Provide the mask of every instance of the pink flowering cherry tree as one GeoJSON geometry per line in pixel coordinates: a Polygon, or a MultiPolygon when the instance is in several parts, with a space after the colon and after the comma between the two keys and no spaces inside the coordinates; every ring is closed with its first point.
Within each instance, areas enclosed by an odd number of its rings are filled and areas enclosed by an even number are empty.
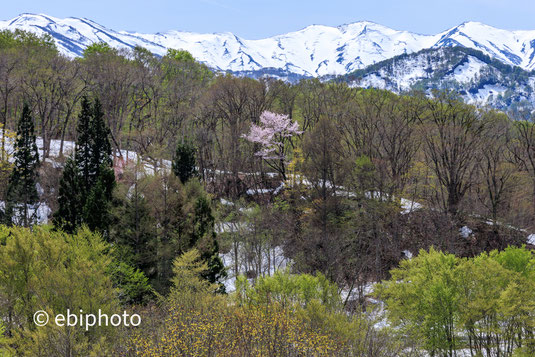
{"type": "Polygon", "coordinates": [[[265,160],[267,164],[281,175],[283,180],[286,180],[285,170],[286,164],[286,151],[288,148],[288,144],[293,136],[298,135],[302,133],[297,122],[292,122],[288,115],[274,113],[269,111],[264,111],[260,117],[260,125],[252,124],[249,133],[242,135],[245,139],[253,143],[260,145],[260,150],[254,154],[265,160]]]}

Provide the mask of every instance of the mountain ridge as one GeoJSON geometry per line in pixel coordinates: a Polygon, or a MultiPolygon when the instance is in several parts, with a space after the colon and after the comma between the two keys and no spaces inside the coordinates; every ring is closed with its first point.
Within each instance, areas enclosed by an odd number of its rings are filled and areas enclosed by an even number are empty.
{"type": "Polygon", "coordinates": [[[343,76],[336,77],[336,81],[344,81],[355,87],[385,89],[399,94],[418,90],[432,97],[434,90],[454,90],[465,102],[481,106],[486,106],[510,112],[515,112],[526,109],[531,111],[535,105],[535,71],[527,71],[517,66],[508,65],[477,50],[458,46],[433,49],[424,49],[415,53],[399,55],[343,76]]]}
{"type": "Polygon", "coordinates": [[[0,21],[0,29],[21,29],[41,34],[48,33],[54,38],[60,52],[70,57],[80,56],[88,45],[95,42],[103,41],[116,48],[130,48],[141,46],[158,55],[164,55],[168,48],[187,49],[199,61],[218,71],[257,76],[267,72],[274,76],[313,77],[344,75],[404,53],[413,53],[429,48],[460,46],[476,49],[507,64],[519,66],[527,70],[535,70],[535,30],[503,30],[477,22],[466,22],[434,35],[427,35],[392,29],[372,21],[360,21],[337,26],[311,25],[296,31],[256,40],[248,40],[228,32],[206,34],[174,30],[148,34],[131,31],[116,31],[86,18],[70,17],[62,19],[44,14],[24,13],[10,20],[0,21]]]}

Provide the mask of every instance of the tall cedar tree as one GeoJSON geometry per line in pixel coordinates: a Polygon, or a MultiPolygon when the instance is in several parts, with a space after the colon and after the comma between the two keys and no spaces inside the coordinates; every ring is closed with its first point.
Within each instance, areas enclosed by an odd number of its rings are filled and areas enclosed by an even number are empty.
{"type": "Polygon", "coordinates": [[[109,227],[112,220],[111,211],[112,190],[115,185],[114,171],[102,164],[96,184],[91,189],[87,197],[86,197],[82,212],[83,222],[88,226],[90,230],[102,233],[104,237],[109,238],[109,227]]]}
{"type": "Polygon", "coordinates": [[[54,220],[56,227],[71,233],[81,224],[86,223],[90,229],[99,231],[106,235],[111,220],[110,215],[110,203],[112,199],[112,192],[115,185],[114,173],[112,169],[111,146],[108,139],[109,131],[104,121],[104,117],[100,102],[96,99],[92,108],[88,99],[84,97],[82,101],[81,110],[78,120],[78,135],[73,163],[67,162],[60,184],[59,197],[58,196],[59,207],[54,220]]]}
{"type": "Polygon", "coordinates": [[[92,179],[95,173],[93,172],[91,166],[93,159],[93,146],[91,126],[92,116],[92,111],[89,100],[83,96],[81,104],[81,111],[78,117],[77,138],[74,158],[80,179],[79,185],[82,192],[82,196],[86,196],[92,184],[92,179]]]}
{"type": "Polygon", "coordinates": [[[178,177],[184,185],[191,177],[195,176],[196,172],[195,165],[196,164],[195,157],[195,148],[190,144],[186,142],[178,145],[173,159],[172,166],[173,173],[178,177]]]}
{"type": "Polygon", "coordinates": [[[53,218],[54,226],[68,233],[74,233],[77,227],[81,225],[82,221],[82,217],[81,213],[82,207],[82,194],[80,186],[80,176],[78,168],[73,158],[72,157],[67,159],[63,173],[60,180],[58,200],[59,208],[55,213],[53,218]]]}
{"type": "Polygon", "coordinates": [[[206,196],[201,196],[196,201],[194,213],[194,231],[191,238],[189,249],[197,247],[201,254],[201,259],[207,263],[208,269],[202,276],[212,283],[219,283],[219,292],[224,293],[225,288],[221,281],[225,279],[227,276],[223,263],[219,256],[219,248],[214,227],[215,221],[210,203],[206,196]]]}
{"type": "Polygon", "coordinates": [[[108,237],[109,226],[112,220],[110,211],[113,189],[115,186],[115,177],[112,168],[113,162],[111,156],[112,152],[109,140],[110,131],[104,120],[104,115],[100,101],[96,97],[91,112],[90,130],[91,148],[90,166],[88,181],[90,186],[86,188],[87,195],[83,207],[83,220],[91,230],[101,232],[104,236],[108,237]]]}
{"type": "Polygon", "coordinates": [[[39,197],[36,186],[38,175],[37,169],[39,164],[39,156],[37,147],[33,121],[30,110],[26,102],[23,107],[22,115],[17,128],[17,137],[15,143],[15,162],[13,170],[9,180],[7,192],[5,217],[6,223],[13,224],[12,220],[14,213],[18,224],[28,227],[34,223],[35,219],[35,210],[30,217],[30,207],[38,203],[39,197]]]}
{"type": "Polygon", "coordinates": [[[155,223],[146,200],[142,193],[138,192],[138,184],[135,182],[131,194],[126,194],[122,205],[114,205],[115,219],[111,227],[110,236],[120,252],[122,259],[139,269],[151,280],[156,279],[157,254],[156,250],[157,242],[155,223]]]}
{"type": "MultiPolygon", "coordinates": [[[[109,139],[110,131],[105,122],[101,104],[98,98],[96,98],[92,109],[92,119],[90,123],[90,129],[92,144],[92,157],[90,163],[91,170],[93,175],[90,179],[90,184],[95,184],[100,178],[102,170],[109,169],[113,166],[111,145],[109,139]]],[[[106,189],[111,188],[108,185],[106,189]]]]}
{"type": "MultiPolygon", "coordinates": [[[[208,271],[202,276],[212,283],[218,283],[220,287],[219,292],[225,292],[224,285],[220,283],[226,276],[226,272],[223,264],[219,256],[219,248],[215,231],[215,222],[210,201],[206,194],[202,192],[195,202],[193,220],[193,230],[186,240],[182,242],[184,252],[196,247],[201,254],[201,260],[205,261],[208,266],[208,271]]],[[[178,145],[172,165],[173,172],[183,184],[187,183],[196,174],[195,167],[195,149],[188,143],[178,145]]]]}

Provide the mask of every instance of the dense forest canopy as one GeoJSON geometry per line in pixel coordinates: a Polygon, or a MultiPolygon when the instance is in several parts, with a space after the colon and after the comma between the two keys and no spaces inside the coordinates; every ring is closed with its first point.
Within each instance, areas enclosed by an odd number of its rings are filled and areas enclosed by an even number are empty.
{"type": "Polygon", "coordinates": [[[457,349],[511,355],[514,350],[533,352],[534,304],[533,288],[533,262],[527,235],[535,230],[535,127],[528,112],[520,121],[498,111],[466,105],[454,92],[435,92],[432,98],[416,93],[404,96],[381,90],[353,88],[344,83],[303,80],[296,85],[268,78],[257,80],[213,73],[184,50],[172,50],[158,58],[145,49],[116,50],[101,42],[86,48],[83,58],[69,59],[59,54],[50,38],[23,32],[0,32],[0,125],[2,129],[0,172],[1,227],[0,232],[0,346],[13,355],[279,355],[396,356],[426,350],[432,355],[455,356],[457,349]],[[83,329],[37,328],[31,322],[32,313],[40,307],[56,312],[66,308],[94,311],[96,305],[112,311],[120,306],[140,312],[146,323],[138,329],[83,329]],[[37,220],[37,210],[48,206],[50,225],[37,220]],[[378,298],[386,303],[386,317],[373,310],[378,298]],[[382,281],[372,299],[370,284],[382,281]],[[470,302],[471,311],[464,305],[475,295],[481,299],[470,302]],[[494,301],[491,311],[484,308],[486,301],[494,301]],[[400,301],[412,304],[409,312],[400,301]]]}

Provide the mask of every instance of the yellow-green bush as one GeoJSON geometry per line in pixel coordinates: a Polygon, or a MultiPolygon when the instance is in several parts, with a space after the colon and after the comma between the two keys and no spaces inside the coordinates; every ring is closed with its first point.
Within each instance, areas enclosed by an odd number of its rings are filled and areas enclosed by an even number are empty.
{"type": "Polygon", "coordinates": [[[300,275],[293,276],[286,272],[279,272],[274,277],[261,279],[257,285],[248,285],[242,280],[241,292],[236,297],[212,294],[216,286],[205,283],[200,277],[206,265],[199,262],[197,251],[190,251],[175,261],[174,286],[164,304],[167,309],[167,315],[163,323],[156,328],[140,330],[132,340],[131,351],[140,356],[397,356],[400,352],[400,344],[385,333],[375,331],[372,322],[360,317],[352,317],[343,312],[340,304],[334,304],[336,287],[322,276],[300,275]]]}
{"type": "Polygon", "coordinates": [[[68,309],[76,314],[82,309],[84,314],[98,314],[98,310],[110,315],[118,313],[120,308],[116,291],[108,274],[108,268],[111,262],[109,247],[99,236],[84,229],[73,235],[52,231],[47,227],[34,227],[33,230],[21,228],[8,228],[0,225],[0,312],[8,334],[12,336],[8,341],[10,350],[17,356],[64,356],[89,355],[94,345],[107,339],[111,340],[114,334],[113,327],[95,327],[86,332],[84,327],[58,327],[52,322],[55,314],[66,314],[68,309]],[[38,328],[33,321],[33,314],[40,310],[46,311],[50,317],[49,325],[38,328]]]}

